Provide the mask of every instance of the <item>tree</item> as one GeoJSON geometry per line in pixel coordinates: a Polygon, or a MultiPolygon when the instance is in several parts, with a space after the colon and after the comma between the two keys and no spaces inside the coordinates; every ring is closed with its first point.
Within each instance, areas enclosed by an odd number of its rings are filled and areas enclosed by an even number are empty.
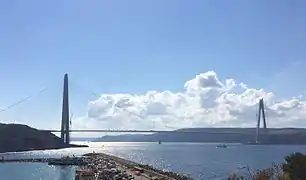
{"type": "Polygon", "coordinates": [[[306,179],[306,155],[305,155],[301,153],[293,153],[285,158],[285,162],[286,161],[283,165],[283,172],[287,173],[292,180],[302,180],[306,179]]]}

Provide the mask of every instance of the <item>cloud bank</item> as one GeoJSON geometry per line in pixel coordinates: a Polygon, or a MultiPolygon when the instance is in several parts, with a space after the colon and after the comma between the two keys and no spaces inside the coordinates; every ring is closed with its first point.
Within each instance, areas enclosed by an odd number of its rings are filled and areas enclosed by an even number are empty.
{"type": "Polygon", "coordinates": [[[145,94],[102,94],[101,97],[93,101],[89,102],[87,115],[83,117],[79,117],[73,120],[73,129],[134,129],[145,130],[154,129],[162,130],[166,129],[169,130],[188,127],[255,127],[256,123],[256,114],[258,110],[258,103],[260,98],[264,98],[266,109],[268,127],[306,127],[306,102],[299,97],[283,100],[275,96],[272,92],[268,92],[263,89],[255,89],[250,87],[243,83],[239,83],[232,79],[220,80],[214,71],[209,71],[204,73],[199,74],[184,84],[184,90],[180,92],[163,91],[163,92],[150,91],[145,94]]]}

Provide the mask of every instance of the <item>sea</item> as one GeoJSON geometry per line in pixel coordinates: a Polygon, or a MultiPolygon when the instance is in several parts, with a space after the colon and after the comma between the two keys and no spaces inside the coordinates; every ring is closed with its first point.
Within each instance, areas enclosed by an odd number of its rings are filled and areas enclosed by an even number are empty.
{"type": "MultiPolygon", "coordinates": [[[[101,152],[119,156],[125,158],[144,164],[148,164],[160,169],[176,172],[190,176],[194,179],[203,180],[223,180],[233,173],[243,174],[249,171],[253,171],[271,166],[274,163],[280,163],[284,162],[284,157],[294,152],[299,152],[306,153],[306,146],[296,145],[255,145],[227,144],[228,148],[217,148],[218,143],[164,143],[160,144],[156,143],[136,143],[100,142],[76,142],[79,144],[88,144],[89,148],[71,148],[56,150],[33,151],[13,153],[4,153],[0,155],[7,159],[29,158],[38,157],[61,157],[69,155],[73,155],[77,156],[91,152],[101,152]]],[[[44,163],[0,163],[0,180],[74,180],[76,167],[72,166],[60,167],[62,166],[50,166],[44,163]]]]}

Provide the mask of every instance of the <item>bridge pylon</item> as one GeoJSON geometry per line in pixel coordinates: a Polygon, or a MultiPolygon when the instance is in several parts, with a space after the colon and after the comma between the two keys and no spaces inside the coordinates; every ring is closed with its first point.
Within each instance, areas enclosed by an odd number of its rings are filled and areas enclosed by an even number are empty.
{"type": "Polygon", "coordinates": [[[69,97],[68,80],[68,74],[65,74],[64,78],[63,95],[62,110],[62,114],[61,131],[61,139],[62,139],[64,143],[69,144],[70,142],[70,129],[69,124],[70,126],[69,119],[69,97]]]}
{"type": "Polygon", "coordinates": [[[259,106],[257,118],[258,118],[257,120],[257,124],[256,139],[256,143],[259,143],[260,125],[261,117],[262,114],[263,123],[264,133],[267,127],[266,120],[264,105],[263,97],[261,100],[260,98],[259,105],[259,106]]]}

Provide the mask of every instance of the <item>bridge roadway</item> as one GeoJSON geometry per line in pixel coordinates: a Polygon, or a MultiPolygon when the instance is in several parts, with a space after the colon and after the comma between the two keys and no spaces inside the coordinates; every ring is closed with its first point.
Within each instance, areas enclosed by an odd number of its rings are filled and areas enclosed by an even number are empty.
{"type": "MultiPolygon", "coordinates": [[[[69,130],[69,132],[98,132],[107,133],[111,132],[118,133],[197,133],[214,134],[220,134],[224,133],[231,134],[237,134],[237,132],[219,132],[201,131],[190,131],[186,130],[182,131],[178,131],[160,130],[115,130],[97,129],[89,129],[87,130],[69,130]]],[[[43,129],[39,131],[56,132],[61,132],[61,130],[45,130],[43,129]]]]}
{"type": "MultiPolygon", "coordinates": [[[[166,131],[150,130],[114,130],[98,129],[94,129],[96,130],[91,129],[89,130],[69,130],[69,132],[115,132],[128,133],[132,132],[141,133],[153,133],[170,132],[174,132],[172,131],[166,131]]],[[[61,130],[40,130],[40,131],[57,132],[61,132],[61,130]]]]}

